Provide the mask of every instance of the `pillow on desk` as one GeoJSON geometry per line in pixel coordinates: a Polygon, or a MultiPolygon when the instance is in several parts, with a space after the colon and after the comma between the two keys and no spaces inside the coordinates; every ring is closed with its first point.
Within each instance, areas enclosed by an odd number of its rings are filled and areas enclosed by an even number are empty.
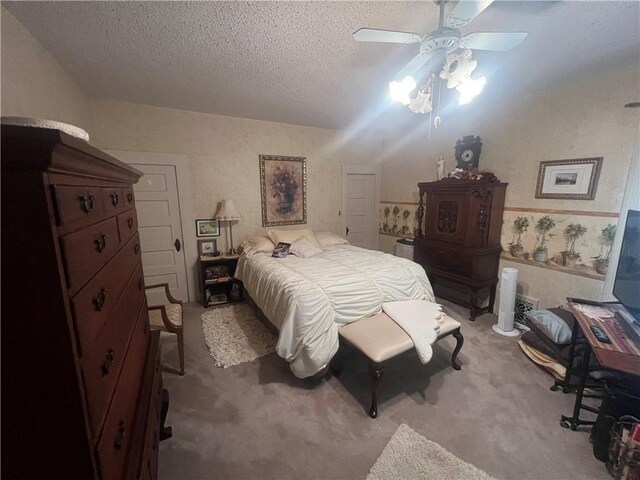
{"type": "Polygon", "coordinates": [[[571,329],[565,320],[564,320],[554,313],[548,310],[534,310],[526,313],[526,315],[528,320],[541,332],[557,345],[568,345],[571,341],[571,329]]]}

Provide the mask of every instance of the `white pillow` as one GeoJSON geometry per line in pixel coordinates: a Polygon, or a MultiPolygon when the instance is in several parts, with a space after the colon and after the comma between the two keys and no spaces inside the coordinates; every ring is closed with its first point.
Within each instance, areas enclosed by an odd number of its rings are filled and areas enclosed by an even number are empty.
{"type": "Polygon", "coordinates": [[[268,236],[276,246],[280,242],[292,244],[301,237],[303,236],[310,240],[316,247],[321,248],[321,246],[316,237],[312,229],[308,228],[303,229],[287,230],[268,230],[268,236]]]}
{"type": "Polygon", "coordinates": [[[276,248],[272,241],[268,238],[264,236],[258,236],[256,237],[242,242],[241,247],[243,254],[248,257],[257,253],[271,253],[276,248]]]}
{"type": "Polygon", "coordinates": [[[349,244],[347,240],[340,236],[331,232],[317,232],[316,236],[322,248],[332,245],[336,245],[349,244]]]}
{"type": "Polygon", "coordinates": [[[292,243],[289,252],[301,258],[305,258],[314,256],[318,254],[323,253],[323,250],[315,245],[305,236],[302,236],[292,243]]]}

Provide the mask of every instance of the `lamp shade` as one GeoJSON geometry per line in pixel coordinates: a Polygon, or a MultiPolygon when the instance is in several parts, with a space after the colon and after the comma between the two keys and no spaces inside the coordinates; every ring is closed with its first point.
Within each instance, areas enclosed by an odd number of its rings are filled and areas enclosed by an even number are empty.
{"type": "Polygon", "coordinates": [[[234,221],[241,220],[242,216],[235,205],[234,201],[230,199],[226,199],[221,201],[222,202],[219,210],[215,217],[217,220],[224,221],[234,221]]]}

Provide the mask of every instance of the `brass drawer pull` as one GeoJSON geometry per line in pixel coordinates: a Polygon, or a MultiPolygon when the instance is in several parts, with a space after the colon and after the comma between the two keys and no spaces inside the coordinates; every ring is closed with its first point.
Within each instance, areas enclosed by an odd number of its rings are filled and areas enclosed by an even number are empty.
{"type": "Polygon", "coordinates": [[[87,192],[86,194],[80,195],[78,197],[80,201],[80,206],[81,210],[88,214],[95,208],[95,197],[87,192]]]}
{"type": "Polygon", "coordinates": [[[137,254],[139,253],[140,249],[139,243],[138,245],[137,242],[134,246],[134,253],[137,254]]]}
{"type": "Polygon", "coordinates": [[[101,366],[102,375],[105,376],[108,374],[113,363],[115,358],[114,351],[110,348],[105,356],[105,357],[101,366]]]}
{"type": "Polygon", "coordinates": [[[129,219],[128,217],[127,224],[130,229],[133,227],[133,223],[134,223],[133,219],[130,217],[129,219]]]}
{"type": "Polygon", "coordinates": [[[93,297],[92,301],[94,308],[94,310],[98,311],[102,311],[104,305],[106,301],[106,297],[107,289],[103,287],[101,287],[95,297],[93,297]]]}
{"type": "Polygon", "coordinates": [[[95,240],[96,248],[99,253],[102,253],[106,248],[106,243],[107,235],[105,234],[100,234],[100,236],[95,240]]]}
{"type": "Polygon", "coordinates": [[[123,448],[126,433],[125,432],[125,428],[124,421],[120,420],[118,425],[118,429],[114,440],[114,447],[117,451],[123,448]]]}
{"type": "Polygon", "coordinates": [[[133,201],[133,194],[132,192],[128,192],[127,195],[127,199],[128,203],[132,203],[133,201]]]}
{"type": "Polygon", "coordinates": [[[118,205],[120,200],[119,195],[116,193],[111,193],[111,198],[112,204],[114,207],[118,205]]]}

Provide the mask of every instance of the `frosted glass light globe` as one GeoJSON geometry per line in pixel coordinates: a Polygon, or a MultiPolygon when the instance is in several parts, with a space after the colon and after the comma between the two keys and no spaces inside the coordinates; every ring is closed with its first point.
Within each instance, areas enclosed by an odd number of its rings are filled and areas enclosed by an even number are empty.
{"type": "Polygon", "coordinates": [[[416,88],[416,82],[414,78],[410,76],[406,76],[403,80],[399,81],[393,81],[389,83],[389,93],[391,99],[400,103],[403,105],[408,105],[410,102],[409,94],[416,88]]]}

